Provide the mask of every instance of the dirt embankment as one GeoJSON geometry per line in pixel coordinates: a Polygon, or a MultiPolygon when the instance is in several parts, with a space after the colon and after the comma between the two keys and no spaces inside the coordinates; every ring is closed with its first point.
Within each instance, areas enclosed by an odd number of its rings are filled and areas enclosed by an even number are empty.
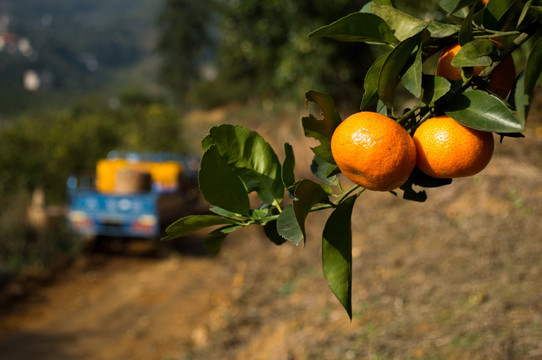
{"type": "MultiPolygon", "coordinates": [[[[122,255],[86,254],[47,287],[40,289],[0,318],[0,359],[158,359],[542,359],[542,262],[542,122],[539,116],[530,121],[525,139],[507,139],[496,147],[495,157],[484,172],[471,178],[454,180],[450,186],[428,190],[428,201],[422,204],[405,201],[387,193],[366,192],[357,201],[353,221],[353,298],[354,318],[351,323],[327,287],[320,268],[320,236],[327,213],[312,214],[307,220],[308,242],[305,248],[286,244],[278,248],[266,240],[258,229],[246,229],[230,236],[218,257],[205,256],[189,247],[162,258],[122,255]]],[[[532,114],[539,114],[541,109],[535,107],[532,114]]]]}

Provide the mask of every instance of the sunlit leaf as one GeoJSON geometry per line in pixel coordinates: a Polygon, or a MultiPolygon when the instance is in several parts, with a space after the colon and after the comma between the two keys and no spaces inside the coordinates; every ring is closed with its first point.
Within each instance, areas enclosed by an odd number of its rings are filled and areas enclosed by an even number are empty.
{"type": "Polygon", "coordinates": [[[378,80],[382,66],[386,58],[387,54],[385,54],[376,59],[366,73],[364,81],[364,88],[365,92],[363,96],[362,101],[360,108],[361,111],[366,111],[375,106],[378,100],[378,80]]]}
{"type": "Polygon", "coordinates": [[[418,19],[410,15],[392,7],[376,5],[371,5],[371,11],[386,21],[392,30],[394,31],[394,35],[398,40],[402,41],[418,32],[426,26],[432,38],[442,38],[450,36],[457,32],[460,28],[456,25],[452,24],[446,24],[432,21],[428,23],[423,20],[418,19]]]}
{"type": "MultiPolygon", "coordinates": [[[[202,141],[203,150],[215,145],[221,157],[226,160],[228,165],[235,170],[236,174],[241,178],[245,185],[248,192],[256,191],[260,199],[265,203],[269,204],[278,203],[282,200],[284,193],[284,185],[282,180],[281,165],[276,154],[270,145],[258,133],[241,126],[236,126],[227,124],[218,126],[212,128],[209,133],[202,141]]],[[[217,181],[220,181],[220,175],[217,175],[217,181]]]]}
{"type": "Polygon", "coordinates": [[[284,238],[292,242],[296,245],[303,241],[304,238],[302,230],[298,221],[295,213],[293,203],[284,208],[282,212],[279,216],[277,222],[277,226],[278,234],[284,238]]]}
{"type": "Polygon", "coordinates": [[[329,194],[322,186],[309,180],[303,180],[298,186],[295,191],[296,199],[294,202],[294,210],[303,235],[303,239],[306,239],[305,226],[305,221],[310,211],[314,205],[318,204],[329,203],[329,194]]]}
{"type": "Polygon", "coordinates": [[[322,27],[309,34],[309,37],[328,37],[336,40],[350,42],[366,42],[386,44],[393,44],[398,41],[394,36],[392,31],[386,22],[382,19],[374,14],[368,13],[357,12],[348,15],[328,25],[322,27]]]}
{"type": "Polygon", "coordinates": [[[427,28],[432,38],[444,38],[449,37],[453,35],[458,32],[460,28],[458,25],[452,24],[448,24],[431,21],[428,26],[427,28]]]}
{"type": "Polygon", "coordinates": [[[220,154],[216,146],[212,146],[204,152],[201,161],[201,168],[199,172],[198,182],[201,194],[207,202],[233,212],[245,215],[249,214],[250,208],[250,203],[245,185],[239,176],[220,154]]]}
{"type": "Polygon", "coordinates": [[[406,89],[417,98],[420,98],[422,94],[422,48],[420,45],[415,55],[412,58],[412,64],[408,65],[408,69],[401,78],[401,82],[406,89]]]}
{"type": "Polygon", "coordinates": [[[521,132],[524,126],[514,115],[510,110],[500,99],[481,90],[471,90],[457,95],[448,105],[444,110],[446,114],[461,123],[469,127],[483,131],[505,133],[512,133],[521,132]]]}
{"type": "Polygon", "coordinates": [[[335,128],[341,123],[341,118],[336,109],[332,99],[328,94],[312,91],[306,93],[306,101],[313,101],[322,109],[323,119],[317,119],[311,113],[309,116],[302,118],[302,123],[304,130],[305,136],[314,138],[320,142],[318,146],[311,148],[315,154],[324,160],[332,164],[335,164],[331,151],[331,138],[335,128]]]}
{"type": "Polygon", "coordinates": [[[189,215],[191,216],[184,217],[178,220],[167,227],[165,231],[166,231],[167,236],[161,240],[169,240],[181,237],[207,227],[219,225],[230,224],[235,224],[234,220],[219,216],[211,215],[189,215]]]}
{"type": "Polygon", "coordinates": [[[402,76],[406,70],[405,65],[410,61],[412,56],[417,56],[413,54],[414,50],[421,45],[421,32],[403,41],[394,48],[386,57],[382,66],[378,82],[378,96],[388,108],[393,108],[393,97],[394,91],[402,76]]]}
{"type": "Polygon", "coordinates": [[[389,6],[379,5],[372,5],[371,8],[373,13],[377,15],[381,18],[385,20],[393,32],[394,36],[400,41],[404,40],[410,36],[413,29],[417,28],[419,25],[425,22],[416,18],[395,8],[389,6]]]}
{"type": "Polygon", "coordinates": [[[352,301],[351,297],[352,293],[352,239],[351,220],[353,207],[355,203],[356,197],[352,196],[340,204],[332,213],[325,224],[322,241],[322,265],[325,278],[329,281],[329,287],[347,312],[349,317],[352,318],[352,301]]]}
{"type": "Polygon", "coordinates": [[[305,227],[305,221],[313,206],[319,203],[328,203],[328,193],[323,189],[321,185],[315,183],[309,180],[302,180],[296,188],[295,193],[296,198],[292,205],[287,206],[279,216],[277,223],[278,234],[291,241],[296,245],[303,241],[304,242],[306,238],[305,227]]]}
{"type": "Polygon", "coordinates": [[[311,171],[318,179],[324,183],[332,186],[336,186],[339,184],[338,179],[336,175],[339,171],[337,166],[333,164],[327,162],[315,155],[312,162],[310,167],[311,171]]]}
{"type": "Polygon", "coordinates": [[[463,45],[451,62],[452,66],[459,67],[490,66],[493,62],[494,57],[498,56],[499,52],[498,45],[492,41],[483,39],[472,41],[463,45]]]}
{"type": "Polygon", "coordinates": [[[423,103],[429,106],[433,106],[435,102],[447,93],[451,89],[451,84],[448,80],[443,77],[431,75],[424,74],[422,78],[423,95],[422,100],[423,103]]]}

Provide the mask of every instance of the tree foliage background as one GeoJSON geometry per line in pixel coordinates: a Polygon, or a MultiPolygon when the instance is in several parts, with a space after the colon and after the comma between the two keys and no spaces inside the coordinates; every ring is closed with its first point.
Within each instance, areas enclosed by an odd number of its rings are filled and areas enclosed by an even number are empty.
{"type": "Polygon", "coordinates": [[[359,10],[366,1],[305,1],[287,2],[276,0],[263,2],[255,0],[198,2],[191,0],[169,0],[164,3],[159,20],[159,37],[157,50],[162,60],[161,71],[163,79],[168,79],[166,84],[180,98],[197,106],[212,107],[232,101],[241,101],[257,98],[289,99],[299,102],[305,90],[310,87],[326,87],[347,101],[359,101],[354,94],[359,94],[364,74],[374,56],[366,45],[350,46],[330,41],[315,42],[308,39],[308,35],[311,30],[350,12],[359,10]],[[198,71],[201,64],[211,64],[216,72],[216,77],[206,78],[198,71]],[[186,19],[182,9],[192,9],[190,19],[186,19]]]}

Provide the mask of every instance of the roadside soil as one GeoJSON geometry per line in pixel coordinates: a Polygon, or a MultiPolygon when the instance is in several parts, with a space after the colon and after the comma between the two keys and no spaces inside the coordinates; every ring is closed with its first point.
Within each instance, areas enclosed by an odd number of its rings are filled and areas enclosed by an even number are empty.
{"type": "MultiPolygon", "coordinates": [[[[206,255],[201,248],[203,233],[178,242],[160,257],[147,256],[131,249],[118,253],[86,252],[45,286],[39,287],[17,303],[0,311],[0,359],[12,360],[27,359],[105,360],[112,359],[267,359],[542,359],[542,122],[539,105],[533,107],[525,139],[505,138],[502,144],[497,143],[494,159],[483,172],[471,178],[453,180],[451,185],[427,190],[428,200],[424,203],[409,202],[388,193],[365,192],[358,200],[353,218],[353,298],[354,316],[351,322],[329,289],[321,271],[320,238],[328,212],[311,214],[307,221],[308,237],[306,247],[287,244],[279,247],[267,241],[258,228],[248,228],[230,235],[218,257],[206,255]]],[[[274,149],[279,149],[284,141],[307,148],[311,145],[286,126],[261,122],[256,130],[271,135],[274,149]]],[[[201,122],[194,137],[200,139],[210,124],[201,122]]],[[[307,168],[310,156],[299,156],[296,167],[307,168]]],[[[217,123],[225,117],[215,114],[217,123]]]]}

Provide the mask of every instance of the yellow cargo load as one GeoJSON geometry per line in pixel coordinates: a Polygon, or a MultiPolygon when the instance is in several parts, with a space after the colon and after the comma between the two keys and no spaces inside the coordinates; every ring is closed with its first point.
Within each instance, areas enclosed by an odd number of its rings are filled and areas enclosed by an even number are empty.
{"type": "MultiPolygon", "coordinates": [[[[96,171],[96,188],[99,192],[106,193],[115,193],[117,189],[123,189],[122,192],[125,192],[127,187],[122,184],[128,180],[127,173],[131,173],[139,178],[144,174],[150,174],[152,188],[159,192],[171,192],[176,191],[179,187],[179,182],[183,171],[183,167],[181,163],[173,161],[154,162],[144,161],[132,161],[124,159],[102,159],[97,162],[96,171]]],[[[149,190],[141,188],[140,192],[149,190]]],[[[133,188],[135,185],[131,185],[127,188],[133,188]]],[[[138,190],[134,188],[134,191],[138,190]]]]}

